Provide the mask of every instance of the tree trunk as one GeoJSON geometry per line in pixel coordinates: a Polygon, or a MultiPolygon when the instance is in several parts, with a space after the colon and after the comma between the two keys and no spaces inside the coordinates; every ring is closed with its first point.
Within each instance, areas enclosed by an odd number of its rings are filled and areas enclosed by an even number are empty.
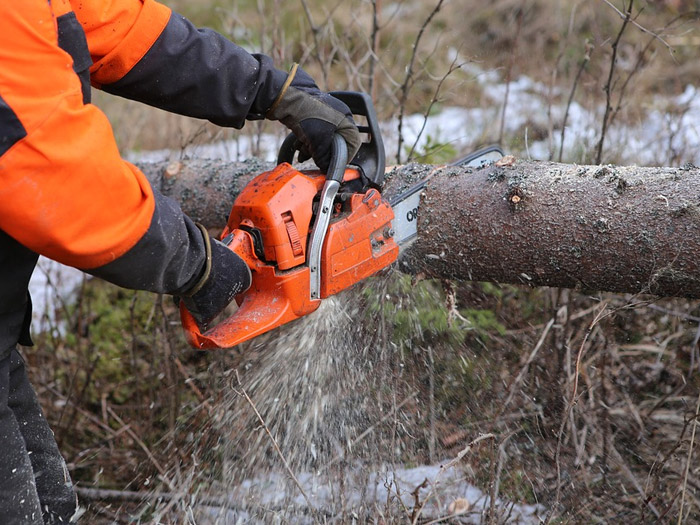
{"type": "MultiPolygon", "coordinates": [[[[649,293],[662,296],[700,297],[700,171],[696,168],[653,168],[569,165],[546,162],[518,161],[509,165],[483,168],[408,165],[395,168],[388,175],[384,195],[393,196],[424,177],[429,177],[418,214],[418,238],[403,252],[399,265],[402,271],[427,274],[444,278],[633,293],[649,293]]],[[[188,215],[212,228],[223,227],[236,194],[256,174],[272,166],[258,161],[231,163],[198,160],[167,165],[141,165],[157,189],[181,202],[188,215]]]]}

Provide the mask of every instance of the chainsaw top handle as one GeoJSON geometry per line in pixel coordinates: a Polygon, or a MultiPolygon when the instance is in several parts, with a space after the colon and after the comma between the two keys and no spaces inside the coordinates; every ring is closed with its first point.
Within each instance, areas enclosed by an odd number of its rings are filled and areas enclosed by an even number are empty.
{"type": "Polygon", "coordinates": [[[342,184],[345,173],[345,171],[348,161],[348,154],[347,145],[344,139],[339,134],[335,134],[333,138],[331,157],[327,174],[327,179],[336,181],[342,184]]]}
{"type": "MultiPolygon", "coordinates": [[[[340,183],[343,181],[348,160],[347,144],[340,134],[334,134],[331,150],[331,156],[327,176],[327,180],[334,180],[340,183]]],[[[277,161],[279,165],[284,162],[292,163],[295,153],[299,150],[300,144],[293,133],[290,133],[283,142],[280,148],[277,161]]]]}
{"type": "MultiPolygon", "coordinates": [[[[338,91],[330,94],[345,103],[350,109],[353,115],[364,117],[366,123],[358,122],[358,128],[363,138],[363,141],[358,152],[353,159],[346,159],[342,166],[343,170],[348,161],[358,168],[365,188],[370,187],[380,190],[384,180],[386,159],[384,147],[379,128],[377,116],[370,96],[362,92],[338,91]]],[[[283,142],[278,153],[278,164],[284,162],[293,163],[294,156],[300,145],[295,135],[291,132],[283,142]]],[[[332,152],[331,168],[333,164],[335,146],[332,152]]],[[[329,168],[329,175],[333,170],[329,168]]],[[[336,136],[335,141],[340,137],[336,136]]]]}

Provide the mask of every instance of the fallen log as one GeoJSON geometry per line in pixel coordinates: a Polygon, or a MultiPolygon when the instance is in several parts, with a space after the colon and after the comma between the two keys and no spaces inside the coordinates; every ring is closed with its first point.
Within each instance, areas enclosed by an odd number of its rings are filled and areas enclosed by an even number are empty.
{"type": "MultiPolygon", "coordinates": [[[[389,171],[384,195],[393,196],[420,179],[429,177],[418,214],[418,239],[404,251],[399,264],[403,271],[453,279],[573,288],[586,291],[609,291],[700,298],[700,170],[692,166],[681,168],[652,168],[605,166],[582,166],[533,161],[512,161],[481,168],[404,165],[389,171]]],[[[157,189],[179,201],[190,216],[212,228],[222,227],[235,196],[251,178],[272,165],[253,160],[242,163],[195,160],[170,164],[140,165],[157,189]]]]}
{"type": "Polygon", "coordinates": [[[211,229],[221,229],[225,225],[234,200],[243,188],[258,174],[273,167],[272,163],[265,163],[254,158],[243,162],[228,162],[204,159],[177,161],[169,163],[142,163],[138,165],[150,181],[151,185],[162,193],[178,202],[187,215],[211,229]]]}

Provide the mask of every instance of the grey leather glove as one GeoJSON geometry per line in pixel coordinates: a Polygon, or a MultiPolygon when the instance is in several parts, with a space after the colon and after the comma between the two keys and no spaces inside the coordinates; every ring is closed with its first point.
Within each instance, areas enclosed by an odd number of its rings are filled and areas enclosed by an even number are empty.
{"type": "Polygon", "coordinates": [[[352,118],[352,113],[346,104],[319,89],[311,77],[304,71],[295,65],[276,100],[266,114],[266,118],[280,121],[291,130],[300,142],[299,160],[303,161],[311,157],[322,171],[326,172],[330,163],[333,135],[337,133],[346,141],[348,148],[348,160],[353,159],[361,144],[359,132],[352,118]]]}

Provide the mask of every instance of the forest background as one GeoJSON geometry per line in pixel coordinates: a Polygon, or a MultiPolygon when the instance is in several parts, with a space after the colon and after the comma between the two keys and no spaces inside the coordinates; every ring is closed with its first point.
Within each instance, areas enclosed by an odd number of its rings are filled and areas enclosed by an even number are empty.
{"type": "MultiPolygon", "coordinates": [[[[35,349],[25,351],[34,383],[80,492],[89,523],[205,523],[214,508],[228,507],[263,521],[307,519],[346,522],[459,522],[470,519],[492,524],[513,519],[513,508],[497,501],[534,505],[543,519],[551,523],[696,522],[700,519],[700,465],[696,432],[700,399],[700,304],[696,301],[467,282],[449,283],[407,277],[393,270],[349,292],[310,319],[231,351],[206,353],[189,350],[180,331],[177,312],[168,298],[122,290],[96,280],[81,279],[75,292],[63,297],[58,275],[47,269],[49,306],[38,314],[35,349]],[[427,512],[431,492],[389,482],[386,500],[339,498],[323,509],[292,505],[298,489],[292,482],[285,503],[272,508],[227,499],[245,479],[269,479],[286,462],[297,476],[323,465],[335,493],[355,493],[346,483],[353,464],[365,473],[445,462],[467,450],[451,468],[486,495],[479,510],[457,516],[449,500],[427,512]]],[[[298,60],[323,89],[362,90],[372,95],[386,136],[388,163],[443,163],[486,144],[499,143],[508,154],[583,164],[633,164],[682,166],[699,161],[696,86],[700,86],[700,37],[697,1],[515,0],[477,1],[293,0],[166,0],[167,4],[199,25],[215,28],[248,50],[269,54],[282,69],[298,60]],[[630,130],[642,130],[651,122],[658,123],[640,149],[648,154],[638,161],[630,146],[630,130]],[[443,122],[456,107],[484,117],[442,128],[421,123],[443,122]],[[576,114],[586,113],[585,132],[566,138],[576,114]],[[538,101],[536,115],[523,106],[522,93],[538,101]]],[[[123,154],[138,160],[159,149],[174,160],[213,143],[237,144],[229,155],[270,157],[286,131],[273,122],[250,122],[243,131],[225,129],[95,92],[95,101],[108,115],[123,154]]]]}

